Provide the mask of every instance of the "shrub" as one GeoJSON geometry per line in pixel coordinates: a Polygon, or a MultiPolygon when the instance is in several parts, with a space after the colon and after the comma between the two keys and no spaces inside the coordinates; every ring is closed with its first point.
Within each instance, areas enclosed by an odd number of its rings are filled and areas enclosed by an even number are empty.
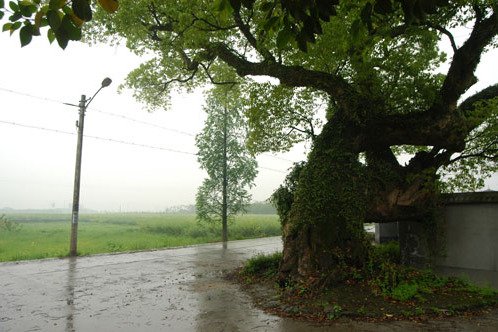
{"type": "Polygon", "coordinates": [[[244,266],[241,272],[242,274],[250,276],[263,276],[268,277],[273,276],[277,274],[282,256],[281,252],[276,252],[272,254],[261,254],[254,257],[248,260],[248,261],[244,266]]]}
{"type": "Polygon", "coordinates": [[[11,221],[6,218],[5,215],[1,215],[0,218],[0,231],[15,232],[17,232],[21,230],[22,229],[22,225],[16,222],[11,221]]]}

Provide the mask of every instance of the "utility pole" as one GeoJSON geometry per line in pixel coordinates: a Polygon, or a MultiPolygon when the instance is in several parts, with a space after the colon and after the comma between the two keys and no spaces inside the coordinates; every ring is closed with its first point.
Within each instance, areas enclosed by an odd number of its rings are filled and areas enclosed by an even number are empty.
{"type": "MultiPolygon", "coordinates": [[[[102,88],[109,86],[112,82],[110,78],[105,78],[102,82],[101,86],[93,96],[93,97],[86,101],[86,95],[82,95],[78,106],[79,108],[79,119],[77,124],[78,130],[77,151],[76,156],[75,177],[74,182],[73,203],[72,207],[71,228],[70,250],[69,255],[72,256],[77,256],[77,237],[78,229],[79,207],[80,184],[81,172],[81,166],[82,150],[83,140],[84,118],[87,107],[93,100],[102,88]]],[[[69,104],[67,105],[76,106],[69,104]]]]}
{"type": "Polygon", "coordinates": [[[80,183],[81,173],[81,163],[82,151],[83,139],[84,119],[86,108],[86,96],[82,94],[79,106],[79,120],[77,124],[78,130],[77,150],[76,155],[75,177],[74,182],[73,203],[72,208],[71,231],[70,249],[69,256],[77,256],[77,234],[78,228],[79,206],[80,183]]]}

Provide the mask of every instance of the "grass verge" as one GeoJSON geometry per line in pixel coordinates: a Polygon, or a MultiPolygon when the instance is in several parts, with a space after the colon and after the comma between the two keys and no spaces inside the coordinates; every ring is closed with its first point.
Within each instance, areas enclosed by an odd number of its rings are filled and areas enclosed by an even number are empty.
{"type": "MultiPolygon", "coordinates": [[[[138,214],[81,214],[78,229],[78,254],[82,255],[151,249],[206,243],[219,241],[221,237],[220,233],[200,226],[196,221],[194,214],[163,214],[142,213],[138,214]]],[[[71,215],[17,214],[4,216],[0,222],[8,221],[4,227],[0,227],[0,262],[24,260],[66,256],[69,252],[70,226],[71,215]]],[[[281,235],[280,224],[276,215],[245,215],[237,216],[235,222],[229,226],[229,240],[236,240],[281,235]]]]}

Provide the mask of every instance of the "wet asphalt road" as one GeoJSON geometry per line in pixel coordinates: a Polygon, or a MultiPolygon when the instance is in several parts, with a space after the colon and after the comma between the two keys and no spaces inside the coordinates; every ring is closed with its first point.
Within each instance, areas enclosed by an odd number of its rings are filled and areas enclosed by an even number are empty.
{"type": "Polygon", "coordinates": [[[469,325],[468,321],[460,323],[454,321],[436,325],[420,325],[409,322],[398,322],[375,324],[341,320],[329,326],[319,326],[270,315],[254,307],[249,296],[242,291],[239,286],[231,283],[222,277],[225,272],[240,266],[241,262],[259,253],[271,253],[281,249],[282,245],[279,237],[229,242],[226,249],[219,243],[180,248],[128,253],[100,255],[74,258],[54,259],[8,263],[0,263],[0,331],[88,331],[92,332],[105,331],[340,331],[404,331],[408,330],[437,331],[471,330],[498,331],[498,320],[495,315],[484,320],[481,325],[469,325]]]}

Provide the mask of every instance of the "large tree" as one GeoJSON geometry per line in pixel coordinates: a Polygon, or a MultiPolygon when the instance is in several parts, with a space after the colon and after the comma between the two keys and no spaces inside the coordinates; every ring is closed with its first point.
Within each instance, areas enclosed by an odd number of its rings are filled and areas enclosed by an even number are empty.
{"type": "Polygon", "coordinates": [[[206,171],[208,176],[198,189],[196,197],[196,212],[198,221],[206,223],[212,226],[222,225],[222,242],[228,241],[228,224],[236,214],[243,213],[250,202],[251,196],[248,191],[254,184],[254,180],[257,174],[257,161],[250,154],[246,147],[247,135],[247,126],[242,115],[238,93],[233,89],[226,87],[213,90],[207,99],[207,104],[204,109],[208,115],[203,129],[196,137],[196,145],[198,149],[198,160],[202,168],[206,171]]]}
{"type": "MultiPolygon", "coordinates": [[[[295,141],[312,133],[313,148],[305,165],[294,171],[286,203],[282,205],[284,249],[280,278],[303,278],[320,275],[331,281],[339,278],[338,267],[342,264],[361,266],[366,259],[368,246],[363,237],[363,221],[383,222],[424,219],[431,214],[436,194],[440,189],[439,172],[446,170],[473,169],[486,173],[497,169],[497,105],[498,85],[491,86],[462,101],[462,96],[478,79],[473,75],[486,48],[495,47],[498,30],[498,4],[492,0],[422,1],[418,0],[382,1],[315,1],[300,1],[307,6],[288,6],[294,1],[216,1],[216,5],[202,0],[162,0],[142,1],[122,0],[120,9],[113,17],[97,13],[95,23],[87,32],[97,40],[115,40],[120,35],[128,47],[149,60],[129,75],[127,84],[136,91],[136,97],[156,109],[168,104],[170,91],[176,87],[190,89],[206,84],[238,84],[247,95],[248,104],[247,113],[253,128],[252,148],[256,151],[286,149],[295,141]],[[310,109],[306,107],[310,100],[328,103],[326,122],[320,134],[315,135],[310,125],[310,109]],[[451,60],[446,74],[438,74],[436,70],[445,59],[438,46],[443,38],[452,46],[451,60]],[[472,26],[467,39],[461,46],[456,43],[450,31],[463,26],[472,26]],[[410,151],[414,156],[406,163],[400,163],[396,154],[410,151]],[[270,76],[277,80],[262,84],[252,80],[253,76],[270,76]],[[332,10],[323,10],[323,2],[332,10]]],[[[472,172],[464,172],[467,181],[472,172]]]]}

